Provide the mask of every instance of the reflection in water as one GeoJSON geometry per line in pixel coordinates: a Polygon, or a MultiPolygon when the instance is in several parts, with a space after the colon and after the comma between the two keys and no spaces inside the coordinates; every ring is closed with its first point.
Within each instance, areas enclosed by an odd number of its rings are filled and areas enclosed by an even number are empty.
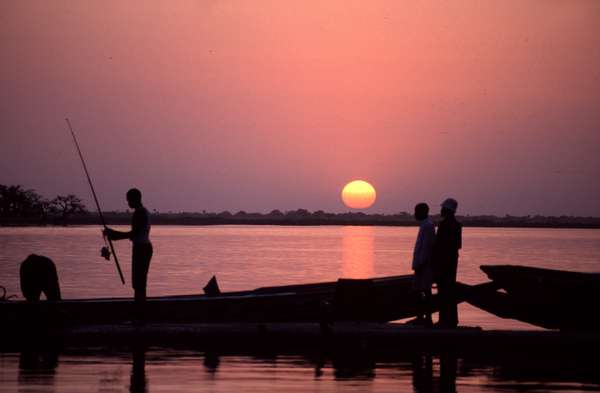
{"type": "Polygon", "coordinates": [[[208,374],[216,374],[217,371],[220,364],[220,358],[218,354],[214,352],[208,352],[204,354],[204,359],[203,363],[205,370],[208,374]]]}
{"type": "Polygon", "coordinates": [[[54,380],[59,360],[59,353],[56,351],[47,351],[43,352],[37,351],[24,351],[20,353],[19,362],[19,370],[18,377],[19,391],[26,392],[31,391],[29,386],[47,386],[50,390],[45,391],[54,391],[54,380]]]}
{"type": "Polygon", "coordinates": [[[132,365],[130,383],[130,389],[129,389],[131,393],[146,393],[148,390],[148,381],[145,374],[146,352],[145,348],[134,348],[132,352],[132,365]]]}
{"type": "Polygon", "coordinates": [[[414,391],[416,393],[424,393],[433,391],[433,362],[431,354],[423,354],[419,353],[415,355],[412,365],[413,371],[412,380],[414,391]]]}
{"type": "Polygon", "coordinates": [[[80,387],[97,385],[99,375],[102,379],[101,391],[122,391],[124,383],[120,377],[124,364],[127,370],[131,365],[129,392],[163,391],[196,392],[210,391],[214,392],[249,391],[262,392],[283,391],[290,393],[310,391],[333,392],[352,387],[351,391],[367,391],[387,387],[386,391],[406,391],[411,384],[414,393],[431,392],[469,393],[482,391],[518,392],[528,388],[540,391],[587,391],[600,389],[600,378],[597,372],[597,360],[593,353],[582,356],[581,352],[556,354],[552,348],[549,354],[528,354],[527,358],[518,353],[413,353],[409,351],[380,354],[361,348],[354,349],[344,348],[301,355],[239,355],[208,352],[200,357],[188,351],[135,348],[129,353],[116,352],[78,351],[73,354],[61,354],[60,361],[57,352],[22,352],[20,356],[0,353],[0,392],[65,391],[81,391],[80,387]],[[457,390],[457,376],[460,383],[457,390]]]}
{"type": "Polygon", "coordinates": [[[334,370],[334,377],[338,380],[346,379],[371,380],[375,378],[375,368],[376,364],[371,355],[360,351],[356,353],[350,353],[344,352],[333,356],[332,363],[334,370]]]}
{"type": "Polygon", "coordinates": [[[458,359],[456,355],[452,353],[443,353],[439,355],[439,377],[435,377],[433,364],[434,358],[431,354],[425,353],[419,353],[414,356],[412,364],[413,378],[412,377],[414,393],[422,393],[436,391],[447,393],[456,393],[456,380],[458,363],[458,359]]]}
{"type": "Polygon", "coordinates": [[[343,236],[342,241],[342,276],[345,278],[366,278],[375,276],[374,261],[374,228],[369,226],[344,226],[342,229],[343,236]]]}
{"type": "Polygon", "coordinates": [[[458,362],[457,356],[454,353],[448,352],[440,354],[440,391],[447,393],[456,393],[456,377],[458,362]]]}

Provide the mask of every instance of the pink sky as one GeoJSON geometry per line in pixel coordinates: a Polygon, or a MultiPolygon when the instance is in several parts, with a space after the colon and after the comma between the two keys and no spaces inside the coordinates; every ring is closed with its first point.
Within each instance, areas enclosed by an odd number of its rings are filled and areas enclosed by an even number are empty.
{"type": "Polygon", "coordinates": [[[0,184],[22,184],[49,196],[73,192],[92,202],[64,121],[69,116],[76,130],[105,209],[125,209],[124,192],[131,186],[142,188],[147,206],[162,211],[261,211],[297,209],[345,211],[339,195],[344,183],[361,178],[374,184],[379,198],[369,212],[409,211],[420,200],[436,205],[447,196],[458,198],[460,213],[600,215],[600,1],[401,2],[400,1],[233,1],[84,1],[5,1],[0,6],[0,184]]]}

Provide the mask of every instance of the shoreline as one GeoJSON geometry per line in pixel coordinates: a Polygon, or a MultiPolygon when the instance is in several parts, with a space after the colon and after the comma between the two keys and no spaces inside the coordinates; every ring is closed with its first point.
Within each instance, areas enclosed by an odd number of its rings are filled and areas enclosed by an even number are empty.
{"type": "MultiPolygon", "coordinates": [[[[258,222],[248,221],[208,222],[191,222],[187,220],[182,221],[156,222],[152,222],[152,226],[188,226],[192,227],[199,226],[276,226],[286,227],[295,226],[301,227],[318,226],[368,226],[391,227],[418,227],[418,223],[399,222],[335,222],[291,221],[269,221],[267,220],[258,222]]],[[[464,228],[495,228],[518,229],[600,229],[600,223],[596,224],[589,224],[585,223],[575,224],[544,224],[540,223],[532,224],[484,223],[476,223],[462,222],[464,228]]],[[[0,228],[24,228],[33,227],[37,228],[50,227],[71,227],[94,226],[99,226],[103,225],[99,222],[71,222],[66,224],[52,223],[1,223],[0,228]]],[[[107,225],[130,225],[130,220],[107,220],[107,225]]]]}
{"type": "MultiPolygon", "coordinates": [[[[217,212],[199,211],[160,212],[156,210],[149,212],[152,225],[190,225],[199,226],[222,225],[265,225],[288,226],[403,226],[417,227],[418,223],[412,214],[406,211],[395,213],[367,213],[359,211],[350,211],[334,213],[321,210],[313,211],[302,209],[283,211],[275,209],[267,213],[239,211],[235,212],[225,211],[217,212]]],[[[563,215],[522,215],[458,214],[457,219],[464,227],[517,228],[583,228],[600,229],[600,217],[563,215]]],[[[39,214],[35,212],[17,214],[16,212],[0,215],[0,226],[57,226],[80,225],[101,225],[100,217],[93,211],[84,210],[68,214],[39,214]]],[[[130,210],[103,211],[104,221],[109,225],[130,224],[132,215],[130,210]]],[[[440,223],[442,218],[439,214],[429,214],[434,223],[440,223]]]]}

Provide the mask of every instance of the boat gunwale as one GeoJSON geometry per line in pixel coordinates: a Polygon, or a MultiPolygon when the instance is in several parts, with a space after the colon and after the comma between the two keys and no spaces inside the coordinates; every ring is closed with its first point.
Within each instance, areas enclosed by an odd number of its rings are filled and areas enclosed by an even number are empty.
{"type": "MultiPolygon", "coordinates": [[[[393,285],[398,281],[407,281],[412,279],[412,275],[399,275],[395,276],[389,276],[372,278],[356,279],[351,279],[342,278],[335,281],[317,283],[264,287],[260,287],[252,290],[242,291],[224,292],[216,296],[209,296],[205,294],[172,295],[148,297],[146,301],[149,303],[178,302],[185,303],[189,302],[206,301],[216,302],[230,300],[263,299],[276,297],[309,296],[321,296],[329,294],[333,296],[335,292],[335,286],[341,280],[371,281],[379,287],[384,287],[393,285]],[[297,291],[282,291],[288,289],[297,288],[297,291]],[[282,292],[275,292],[280,288],[282,292]]],[[[134,302],[134,299],[129,297],[109,297],[105,298],[90,298],[68,299],[59,300],[55,301],[43,300],[36,302],[29,302],[26,300],[11,300],[0,302],[0,306],[9,304],[18,305],[28,305],[67,306],[77,304],[84,304],[129,303],[134,302]]]]}

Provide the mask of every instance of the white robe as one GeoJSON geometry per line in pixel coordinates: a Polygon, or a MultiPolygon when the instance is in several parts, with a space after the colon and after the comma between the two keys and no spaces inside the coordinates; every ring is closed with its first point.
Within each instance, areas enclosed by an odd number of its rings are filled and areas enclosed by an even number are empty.
{"type": "Polygon", "coordinates": [[[431,289],[433,279],[432,260],[432,255],[435,236],[435,228],[430,218],[428,217],[420,223],[420,226],[414,249],[413,255],[412,268],[415,272],[414,277],[414,289],[421,291],[427,291],[431,289]]]}

